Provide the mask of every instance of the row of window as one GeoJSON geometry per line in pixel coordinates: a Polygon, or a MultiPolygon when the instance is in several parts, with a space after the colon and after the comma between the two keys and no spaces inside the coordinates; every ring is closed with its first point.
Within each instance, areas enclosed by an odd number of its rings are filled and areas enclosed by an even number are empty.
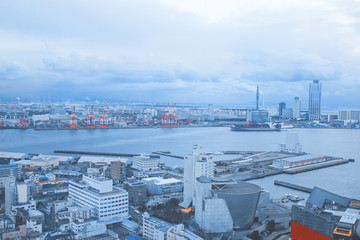
{"type": "Polygon", "coordinates": [[[100,207],[100,209],[111,208],[119,206],[124,206],[129,204],[126,203],[121,203],[123,204],[119,204],[108,206],[100,207]]]}
{"type": "Polygon", "coordinates": [[[127,198],[126,201],[116,201],[108,202],[100,203],[100,205],[114,205],[114,203],[127,204],[128,202],[127,198]]]}
{"type": "Polygon", "coordinates": [[[102,214],[104,215],[100,214],[100,217],[104,217],[118,215],[122,213],[126,213],[128,211],[123,211],[121,212],[109,214],[102,214]]]}
{"type": "Polygon", "coordinates": [[[100,199],[100,201],[112,200],[116,199],[120,199],[126,197],[123,195],[121,196],[111,197],[100,199]]]}
{"type": "Polygon", "coordinates": [[[123,210],[123,208],[116,208],[118,209],[106,210],[100,211],[100,213],[113,212],[119,212],[117,213],[127,212],[127,207],[126,210],[123,210]]]}

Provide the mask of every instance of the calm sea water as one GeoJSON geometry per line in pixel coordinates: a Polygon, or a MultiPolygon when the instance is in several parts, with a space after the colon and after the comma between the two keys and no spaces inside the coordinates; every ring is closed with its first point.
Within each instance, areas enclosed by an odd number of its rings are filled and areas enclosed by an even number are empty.
{"type": "MultiPolygon", "coordinates": [[[[227,150],[252,150],[271,151],[278,150],[278,145],[285,142],[285,132],[298,133],[304,152],[356,159],[355,163],[346,164],[293,175],[284,174],[251,181],[271,192],[271,196],[276,198],[288,193],[294,193],[307,198],[307,194],[273,185],[273,180],[282,180],[309,187],[317,186],[336,193],[350,197],[360,199],[360,130],[330,129],[294,129],[278,132],[233,132],[226,128],[180,128],[166,129],[162,128],[152,129],[134,129],[82,130],[75,131],[65,130],[35,130],[31,129],[23,130],[0,130],[0,151],[53,154],[54,149],[94,151],[129,153],[150,153],[154,151],[170,151],[175,154],[184,156],[191,152],[193,144],[200,144],[205,152],[211,152],[227,150]]],[[[171,166],[182,164],[183,160],[164,157],[159,160],[171,166]]]]}

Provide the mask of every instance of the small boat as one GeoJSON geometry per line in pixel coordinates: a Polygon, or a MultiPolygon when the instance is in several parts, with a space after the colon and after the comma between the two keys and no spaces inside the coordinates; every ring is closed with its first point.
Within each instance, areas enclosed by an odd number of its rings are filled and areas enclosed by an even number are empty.
{"type": "Polygon", "coordinates": [[[304,198],[296,195],[289,194],[285,194],[285,195],[281,200],[282,203],[293,202],[298,202],[304,200],[304,198]]]}

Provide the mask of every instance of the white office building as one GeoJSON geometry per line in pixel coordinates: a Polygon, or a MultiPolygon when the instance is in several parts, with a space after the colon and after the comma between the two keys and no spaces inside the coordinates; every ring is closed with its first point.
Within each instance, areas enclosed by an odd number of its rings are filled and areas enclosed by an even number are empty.
{"type": "Polygon", "coordinates": [[[104,177],[96,176],[90,176],[83,176],[82,181],[70,181],[69,190],[69,198],[73,200],[76,205],[90,207],[94,209],[93,214],[100,220],[112,220],[115,222],[120,219],[120,220],[128,218],[128,193],[124,189],[118,188],[113,186],[113,181],[104,177]]]}
{"type": "Polygon", "coordinates": [[[167,240],[203,240],[203,238],[202,238],[190,231],[186,230],[183,224],[178,224],[178,225],[171,226],[167,232],[167,240]]]}
{"type": "Polygon", "coordinates": [[[146,211],[143,216],[143,238],[150,240],[204,240],[192,232],[186,229],[183,224],[173,225],[165,221],[155,217],[151,217],[146,211]]]}
{"type": "Polygon", "coordinates": [[[195,193],[195,182],[197,177],[204,176],[210,178],[214,176],[214,165],[211,154],[207,154],[201,153],[201,147],[198,145],[194,145],[192,154],[189,155],[184,158],[184,201],[181,205],[186,208],[190,205],[191,201],[193,201],[193,206],[196,204],[193,200],[195,193]]]}
{"type": "Polygon", "coordinates": [[[71,224],[71,230],[79,237],[84,239],[87,238],[106,233],[106,231],[107,231],[105,222],[94,220],[86,220],[78,219],[80,220],[72,221],[71,224]]]}
{"type": "Polygon", "coordinates": [[[132,168],[134,168],[142,171],[146,171],[157,170],[158,168],[158,160],[154,158],[151,158],[150,155],[146,154],[142,154],[141,156],[135,157],[133,158],[132,163],[132,168]]]}
{"type": "Polygon", "coordinates": [[[169,223],[155,217],[151,217],[146,211],[143,216],[143,237],[148,240],[165,240],[167,232],[172,225],[169,223]]]}

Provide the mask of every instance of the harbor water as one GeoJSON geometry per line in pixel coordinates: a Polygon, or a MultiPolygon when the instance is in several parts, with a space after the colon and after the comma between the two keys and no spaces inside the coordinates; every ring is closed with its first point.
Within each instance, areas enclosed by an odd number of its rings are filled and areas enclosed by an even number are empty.
{"type": "MultiPolygon", "coordinates": [[[[354,163],[345,164],[292,175],[283,174],[250,181],[268,190],[273,198],[279,198],[287,193],[307,197],[308,194],[274,185],[274,180],[279,180],[309,187],[317,186],[344,196],[360,199],[360,189],[359,185],[360,179],[360,130],[342,129],[291,129],[279,132],[239,132],[231,131],[225,127],[205,127],[203,128],[160,128],[138,129],[106,129],[84,130],[38,130],[28,129],[24,130],[12,129],[0,130],[0,151],[13,152],[53,154],[54,149],[86,151],[129,153],[150,153],[154,151],[169,151],[173,154],[183,156],[191,152],[193,144],[200,144],[205,152],[228,151],[277,151],[280,144],[285,142],[286,132],[298,134],[304,152],[355,159],[354,163]]],[[[183,165],[183,160],[161,156],[160,161],[170,166],[183,165]]]]}

